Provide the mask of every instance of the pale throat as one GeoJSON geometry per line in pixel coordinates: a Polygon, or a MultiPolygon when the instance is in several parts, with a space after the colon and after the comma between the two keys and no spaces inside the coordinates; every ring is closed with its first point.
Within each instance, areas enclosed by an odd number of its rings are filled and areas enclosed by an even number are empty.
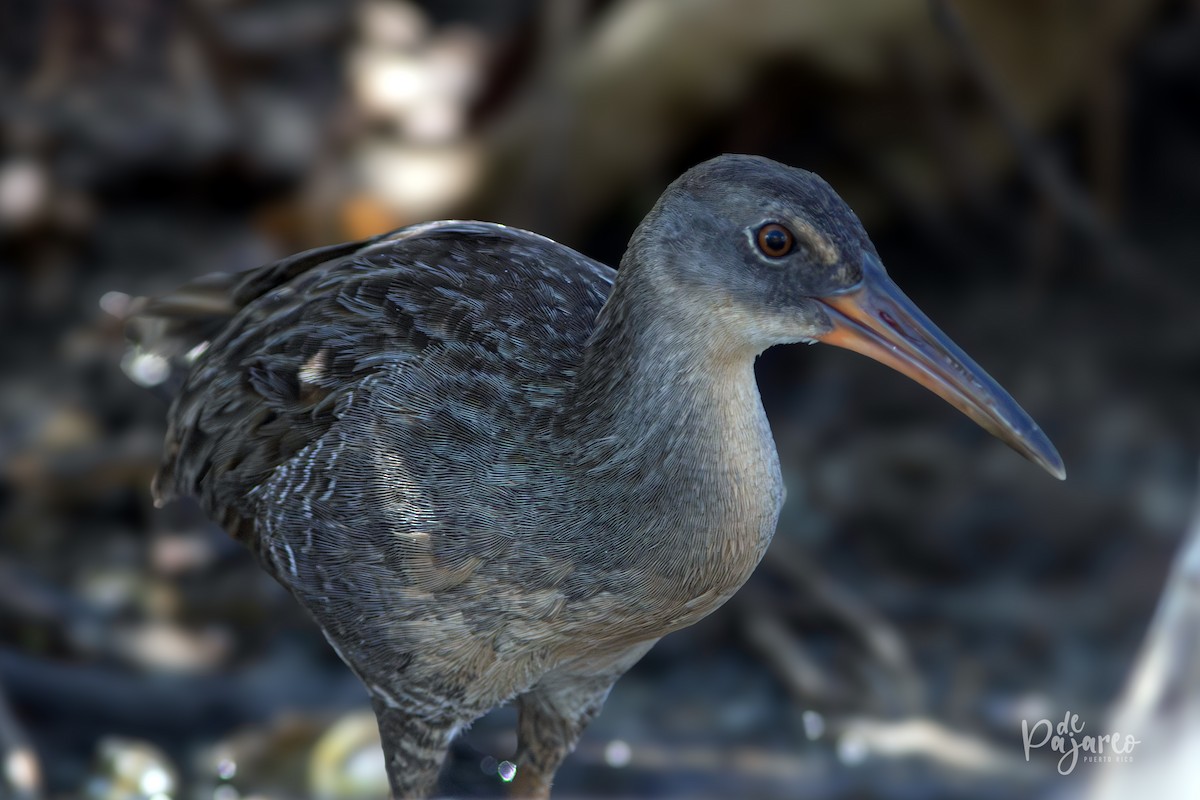
{"type": "Polygon", "coordinates": [[[777,455],[754,375],[755,348],[729,336],[717,314],[700,312],[691,317],[675,307],[664,313],[635,301],[602,314],[577,378],[569,405],[586,446],[580,453],[581,466],[594,479],[654,485],[678,499],[681,494],[695,494],[697,509],[727,517],[776,514],[783,494],[777,455]],[[625,316],[642,316],[640,320],[620,319],[625,316]]]}

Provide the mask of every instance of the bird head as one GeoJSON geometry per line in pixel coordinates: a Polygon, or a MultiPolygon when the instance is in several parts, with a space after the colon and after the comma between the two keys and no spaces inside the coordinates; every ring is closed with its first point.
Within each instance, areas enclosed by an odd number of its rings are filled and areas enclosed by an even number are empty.
{"type": "Polygon", "coordinates": [[[631,252],[640,252],[639,263],[656,265],[652,283],[679,296],[702,296],[706,301],[697,305],[712,323],[717,335],[755,353],[778,343],[822,342],[862,353],[896,370],[928,388],[1013,449],[1060,479],[1065,478],[1064,464],[1050,441],[1013,398],[919,310],[891,279],[857,216],[829,185],[817,175],[758,157],[726,155],[710,160],[686,172],[668,188],[631,243],[631,252]]]}

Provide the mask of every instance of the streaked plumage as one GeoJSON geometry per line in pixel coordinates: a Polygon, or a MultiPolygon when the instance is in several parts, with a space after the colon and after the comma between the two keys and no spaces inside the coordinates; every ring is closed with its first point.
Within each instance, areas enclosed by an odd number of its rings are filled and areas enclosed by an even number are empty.
{"type": "MultiPolygon", "coordinates": [[[[521,711],[518,788],[539,796],[618,676],[666,633],[694,622],[726,601],[756,566],[773,534],[783,494],[777,458],[753,377],[754,356],[773,343],[819,339],[840,326],[840,313],[820,299],[857,291],[878,257],[854,215],[820,178],[761,159],[727,156],[697,167],[672,185],[635,234],[619,273],[536,234],[478,222],[430,222],[365,242],[317,249],[240,276],[204,284],[204,304],[189,303],[188,289],[143,310],[145,345],[181,353],[211,335],[172,405],[166,451],[156,486],[160,498],[194,494],[212,516],[257,552],[264,566],[302,602],[371,692],[380,720],[394,794],[413,797],[429,792],[452,733],[499,703],[518,697],[521,711]],[[779,218],[796,241],[784,258],[763,256],[762,223],[779,218]]],[[[1019,433],[1003,436],[1026,446],[1030,429],[1003,406],[992,416],[1019,433]]],[[[1023,451],[1047,463],[1039,442],[1023,451]]]]}

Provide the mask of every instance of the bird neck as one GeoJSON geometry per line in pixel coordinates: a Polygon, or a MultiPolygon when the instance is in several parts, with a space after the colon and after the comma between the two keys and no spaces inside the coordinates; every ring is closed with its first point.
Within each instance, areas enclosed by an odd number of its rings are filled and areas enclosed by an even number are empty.
{"type": "Polygon", "coordinates": [[[699,619],[727,600],[758,564],[774,533],[784,494],[778,459],[753,374],[754,351],[731,345],[727,331],[714,330],[721,322],[688,313],[693,306],[623,268],[588,341],[563,410],[557,442],[570,449],[564,455],[562,516],[572,533],[566,540],[587,550],[585,576],[601,576],[615,596],[637,597],[646,605],[628,635],[655,638],[699,619]]]}
{"type": "Polygon", "coordinates": [[[642,495],[642,500],[677,504],[681,494],[701,493],[705,506],[741,516],[765,509],[777,511],[782,494],[777,455],[753,374],[755,350],[731,337],[718,318],[677,293],[668,283],[624,264],[586,346],[567,402],[565,423],[570,426],[578,449],[573,458],[575,471],[593,481],[606,481],[630,503],[630,491],[642,495]]]}

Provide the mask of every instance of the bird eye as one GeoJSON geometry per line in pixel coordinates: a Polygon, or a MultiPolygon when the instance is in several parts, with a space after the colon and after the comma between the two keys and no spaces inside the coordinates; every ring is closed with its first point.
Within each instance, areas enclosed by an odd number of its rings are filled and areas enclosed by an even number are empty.
{"type": "Polygon", "coordinates": [[[756,237],[756,243],[760,251],[765,255],[772,258],[781,258],[793,250],[795,243],[794,233],[780,223],[767,223],[758,229],[756,237]]]}

